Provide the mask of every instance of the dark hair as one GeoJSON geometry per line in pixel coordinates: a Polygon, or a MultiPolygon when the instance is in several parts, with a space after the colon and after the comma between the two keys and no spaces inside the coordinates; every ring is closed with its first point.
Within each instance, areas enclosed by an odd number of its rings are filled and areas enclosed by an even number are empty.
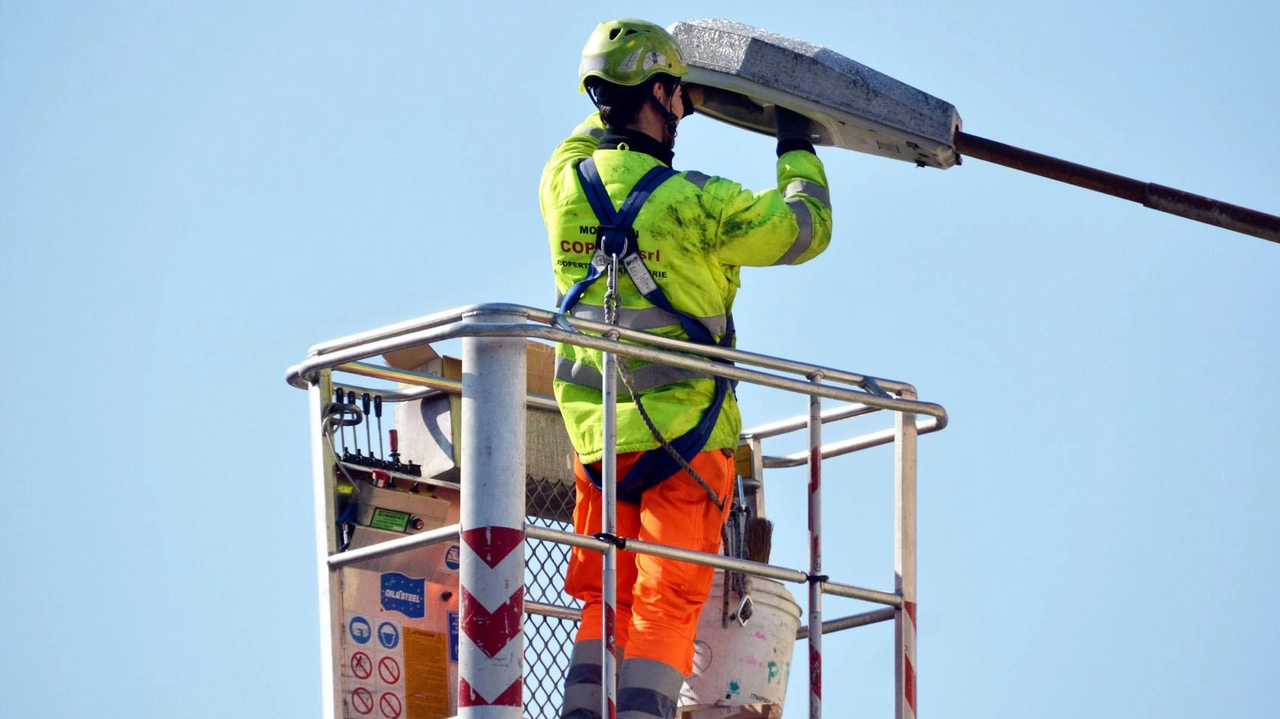
{"type": "Polygon", "coordinates": [[[601,117],[605,124],[610,127],[620,128],[635,123],[638,119],[640,111],[652,96],[652,87],[654,82],[659,82],[669,94],[674,88],[679,80],[675,77],[664,73],[654,75],[635,86],[618,85],[594,76],[586,79],[587,92],[600,111],[601,117]]]}

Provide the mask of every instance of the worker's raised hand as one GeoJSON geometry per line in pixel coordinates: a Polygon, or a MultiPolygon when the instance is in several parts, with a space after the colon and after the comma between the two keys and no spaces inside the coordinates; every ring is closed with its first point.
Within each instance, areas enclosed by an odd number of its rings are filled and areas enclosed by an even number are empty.
{"type": "Polygon", "coordinates": [[[799,140],[812,141],[812,126],[810,120],[804,116],[781,106],[775,106],[775,133],[778,141],[793,140],[799,140]]]}

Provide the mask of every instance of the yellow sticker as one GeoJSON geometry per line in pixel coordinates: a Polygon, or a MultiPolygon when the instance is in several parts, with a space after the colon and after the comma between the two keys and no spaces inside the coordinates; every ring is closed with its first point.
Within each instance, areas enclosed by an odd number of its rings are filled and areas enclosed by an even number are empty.
{"type": "Polygon", "coordinates": [[[447,634],[431,632],[405,627],[403,633],[406,715],[405,719],[443,719],[450,716],[447,640],[447,634]]]}

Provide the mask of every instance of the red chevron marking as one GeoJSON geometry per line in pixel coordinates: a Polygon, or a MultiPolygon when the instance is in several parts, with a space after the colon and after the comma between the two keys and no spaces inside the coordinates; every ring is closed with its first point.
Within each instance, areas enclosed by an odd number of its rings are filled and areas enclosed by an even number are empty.
{"type": "Polygon", "coordinates": [[[522,706],[522,682],[518,679],[493,700],[487,700],[467,682],[466,678],[460,678],[459,683],[458,707],[483,706],[522,706]]]}
{"type": "Polygon", "coordinates": [[[482,559],[490,568],[493,568],[524,542],[524,533],[522,529],[494,526],[468,529],[461,532],[462,539],[474,553],[482,559]]]}
{"type": "Polygon", "coordinates": [[[519,588],[511,597],[494,611],[490,612],[468,592],[467,587],[461,587],[460,595],[461,628],[465,635],[473,641],[488,657],[492,658],[505,648],[510,641],[520,633],[523,610],[523,587],[519,588]]]}

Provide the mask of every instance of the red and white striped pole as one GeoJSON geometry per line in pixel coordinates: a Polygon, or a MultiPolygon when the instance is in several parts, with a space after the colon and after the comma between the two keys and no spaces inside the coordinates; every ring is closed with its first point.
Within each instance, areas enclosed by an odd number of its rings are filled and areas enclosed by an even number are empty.
{"type": "MultiPolygon", "coordinates": [[[[810,544],[809,581],[809,606],[808,627],[810,692],[809,719],[822,719],[822,624],[821,489],[822,463],[821,452],[821,399],[813,394],[809,398],[808,430],[809,438],[809,502],[808,522],[810,544]]],[[[816,373],[809,378],[816,386],[823,378],[821,373],[816,373]]]]}
{"type": "MultiPolygon", "coordinates": [[[[461,482],[461,534],[458,716],[465,719],[520,719],[523,715],[523,620],[526,429],[525,404],[526,355],[523,338],[493,337],[465,337],[463,343],[461,482]]],[[[467,324],[524,324],[528,319],[523,313],[482,309],[463,318],[467,324]]]]}
{"type": "MultiPolygon", "coordinates": [[[[897,413],[895,423],[895,500],[896,508],[895,533],[895,581],[897,593],[902,597],[903,605],[895,611],[895,639],[896,651],[895,666],[896,686],[895,719],[916,719],[916,556],[917,536],[916,531],[917,499],[916,452],[917,438],[916,415],[908,413],[897,413]]],[[[914,392],[903,392],[902,399],[915,399],[914,392]]]]}

